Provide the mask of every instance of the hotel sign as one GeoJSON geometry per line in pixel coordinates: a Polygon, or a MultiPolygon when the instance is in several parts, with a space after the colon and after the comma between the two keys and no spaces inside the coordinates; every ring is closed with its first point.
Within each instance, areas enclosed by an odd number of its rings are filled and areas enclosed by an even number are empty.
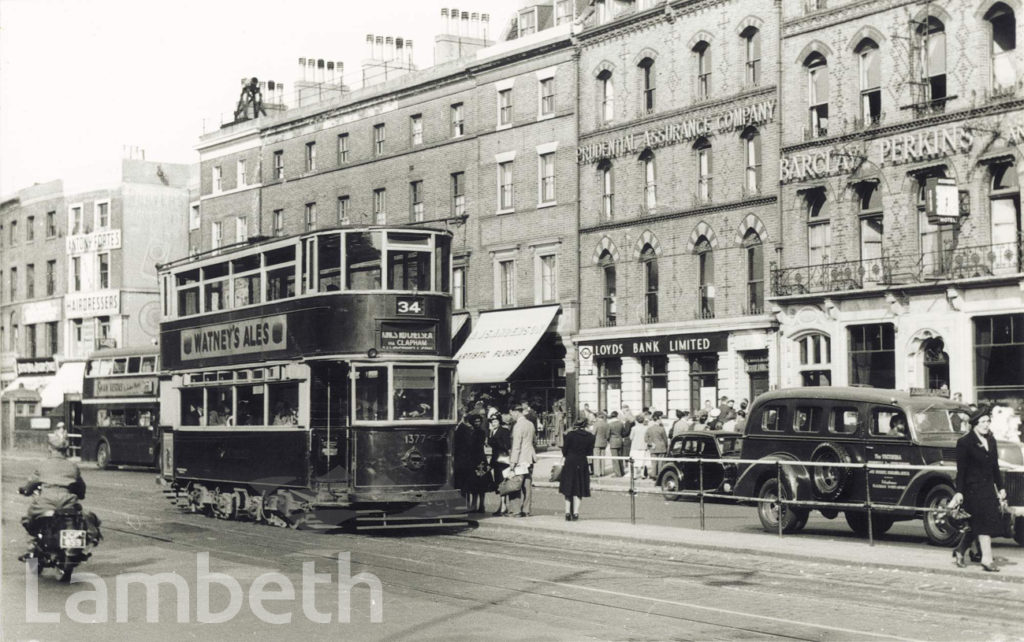
{"type": "Polygon", "coordinates": [[[120,313],[120,290],[103,290],[98,292],[82,293],[72,293],[65,295],[65,317],[70,318],[76,318],[102,316],[116,315],[120,313]]]}
{"type": "Polygon", "coordinates": [[[581,346],[591,348],[593,358],[660,355],[667,354],[689,354],[727,351],[728,332],[714,333],[639,337],[611,340],[587,341],[581,342],[581,346]]]}
{"type": "Polygon", "coordinates": [[[121,248],[121,231],[118,229],[111,230],[104,230],[90,234],[69,236],[66,240],[66,247],[68,255],[74,255],[89,252],[104,251],[121,248]]]}
{"type": "Polygon", "coordinates": [[[287,349],[287,316],[282,314],[204,326],[182,330],[180,334],[180,357],[182,361],[241,354],[268,352],[287,349]]]}
{"type": "Polygon", "coordinates": [[[52,359],[48,358],[42,359],[25,358],[16,360],[16,372],[17,376],[28,375],[47,375],[56,374],[57,370],[57,363],[52,359]]]}
{"type": "Polygon", "coordinates": [[[157,394],[157,377],[129,377],[125,378],[94,379],[94,397],[120,397],[153,396],[157,394]]]}
{"type": "Polygon", "coordinates": [[[627,155],[638,154],[646,148],[653,149],[695,140],[703,136],[710,136],[731,131],[753,125],[761,125],[773,121],[775,117],[776,100],[769,100],[757,104],[734,108],[706,116],[689,118],[664,124],[658,127],[636,132],[610,140],[595,143],[577,148],[577,163],[582,165],[627,155]]]}

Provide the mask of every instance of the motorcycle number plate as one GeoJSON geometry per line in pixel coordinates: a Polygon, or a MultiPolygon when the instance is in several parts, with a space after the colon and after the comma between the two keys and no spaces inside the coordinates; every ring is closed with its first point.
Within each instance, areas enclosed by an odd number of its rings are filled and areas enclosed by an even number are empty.
{"type": "Polygon", "coordinates": [[[60,535],[60,545],[62,549],[80,548],[84,548],[86,544],[86,531],[82,530],[61,530],[60,535]]]}

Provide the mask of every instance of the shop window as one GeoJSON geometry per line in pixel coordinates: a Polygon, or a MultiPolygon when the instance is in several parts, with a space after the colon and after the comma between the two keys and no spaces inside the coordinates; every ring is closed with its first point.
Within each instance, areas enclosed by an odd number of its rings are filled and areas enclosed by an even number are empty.
{"type": "Polygon", "coordinates": [[[698,306],[697,317],[704,319],[710,319],[715,317],[715,300],[716,294],[714,282],[715,278],[713,247],[705,236],[701,236],[695,245],[694,251],[698,259],[698,306]]]}
{"type": "Polygon", "coordinates": [[[659,318],[658,311],[658,292],[659,288],[658,265],[658,259],[655,251],[651,245],[646,244],[641,252],[640,261],[643,267],[645,299],[645,323],[657,323],[659,318]]]}
{"type": "Polygon", "coordinates": [[[828,136],[829,114],[829,89],[828,66],[825,57],[818,53],[812,53],[804,62],[807,75],[809,122],[806,138],[816,138],[828,136]]]}
{"type": "Polygon", "coordinates": [[[974,322],[975,382],[978,401],[994,401],[1002,399],[1015,399],[1019,402],[1024,400],[1024,381],[1021,364],[1024,364],[1024,313],[976,317],[974,322]]]}
{"type": "Polygon", "coordinates": [[[622,386],[621,359],[617,358],[601,359],[597,361],[598,379],[598,409],[608,411],[617,411],[621,405],[621,390],[622,386]]]}
{"type": "Polygon", "coordinates": [[[746,295],[746,306],[745,313],[750,314],[762,314],[764,310],[764,261],[763,246],[760,236],[752,229],[746,233],[743,242],[746,261],[747,290],[746,295]]]}
{"type": "Polygon", "coordinates": [[[949,97],[947,93],[946,56],[946,35],[943,23],[937,17],[930,16],[917,28],[917,46],[920,53],[920,82],[924,92],[921,102],[930,103],[932,108],[941,109],[944,101],[949,97]]]}
{"type": "Polygon", "coordinates": [[[748,87],[753,87],[761,84],[761,33],[756,27],[748,27],[740,34],[744,41],[745,53],[745,82],[748,87]]]}
{"type": "Polygon", "coordinates": [[[880,70],[881,60],[878,44],[870,39],[863,39],[854,51],[858,57],[860,94],[860,127],[867,127],[875,125],[881,122],[881,74],[880,70]]]}
{"type": "Polygon", "coordinates": [[[848,327],[850,363],[850,385],[861,385],[879,388],[895,388],[895,359],[894,340],[895,330],[893,324],[885,323],[852,326],[848,327]]]}
{"type": "Polygon", "coordinates": [[[661,410],[667,413],[667,393],[668,389],[667,366],[667,357],[663,356],[652,356],[641,359],[642,375],[642,405],[653,410],[661,410]]]}
{"type": "Polygon", "coordinates": [[[641,114],[644,115],[653,113],[655,108],[655,78],[654,59],[647,57],[640,61],[638,68],[641,80],[641,114]]]}
{"type": "Polygon", "coordinates": [[[1016,26],[1015,15],[1012,9],[1004,3],[1000,2],[995,4],[989,9],[984,18],[989,24],[991,36],[991,78],[992,88],[994,92],[1011,89],[1015,86],[1017,76],[1013,57],[1016,49],[1016,26]]]}
{"type": "Polygon", "coordinates": [[[831,386],[831,344],[829,336],[822,334],[811,334],[803,337],[798,340],[801,385],[806,387],[831,386]]]}
{"type": "Polygon", "coordinates": [[[617,322],[616,273],[616,269],[613,257],[609,251],[605,249],[599,257],[599,268],[601,269],[603,281],[603,322],[601,325],[609,327],[616,326],[617,322]]]}
{"type": "Polygon", "coordinates": [[[690,406],[694,413],[714,407],[718,399],[718,354],[702,354],[691,357],[690,362],[690,406]]]}

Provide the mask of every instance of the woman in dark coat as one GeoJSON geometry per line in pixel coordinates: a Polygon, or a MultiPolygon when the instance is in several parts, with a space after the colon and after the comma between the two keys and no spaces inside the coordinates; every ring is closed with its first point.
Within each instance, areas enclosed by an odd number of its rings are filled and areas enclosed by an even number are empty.
{"type": "Polygon", "coordinates": [[[473,486],[477,462],[475,458],[474,429],[473,422],[476,415],[467,414],[457,426],[454,432],[452,449],[453,463],[453,484],[467,500],[467,509],[472,508],[469,503],[469,496],[473,486]]]}
{"type": "Polygon", "coordinates": [[[469,478],[467,499],[470,512],[485,512],[485,495],[489,489],[491,481],[487,465],[487,460],[485,452],[485,445],[487,438],[487,429],[484,425],[485,416],[473,415],[470,419],[473,429],[470,447],[470,462],[474,462],[469,478]]]}
{"type": "Polygon", "coordinates": [[[564,435],[562,450],[564,461],[559,481],[559,491],[565,497],[566,515],[566,521],[576,521],[579,517],[579,508],[582,497],[590,497],[590,477],[587,457],[593,453],[595,439],[595,435],[586,430],[588,423],[586,419],[579,419],[571,430],[564,435]]]}
{"type": "MultiPolygon", "coordinates": [[[[510,462],[509,458],[512,444],[511,430],[507,424],[503,422],[500,415],[494,413],[489,420],[489,432],[487,443],[491,450],[490,464],[491,478],[491,485],[490,490],[496,491],[503,478],[503,471],[509,467],[510,462]]],[[[508,515],[508,496],[500,496],[500,504],[498,510],[492,515],[499,516],[508,515]]]]}
{"type": "Polygon", "coordinates": [[[971,515],[969,520],[970,528],[963,536],[954,553],[955,563],[961,567],[965,566],[964,555],[975,537],[979,542],[982,557],[981,562],[985,571],[994,572],[1000,571],[992,558],[991,536],[1003,534],[1003,523],[1000,507],[1000,500],[1006,498],[999,472],[997,443],[991,432],[991,407],[982,407],[969,418],[972,430],[958,440],[956,448],[957,460],[956,493],[948,504],[952,507],[959,506],[962,501],[964,509],[971,515]]]}

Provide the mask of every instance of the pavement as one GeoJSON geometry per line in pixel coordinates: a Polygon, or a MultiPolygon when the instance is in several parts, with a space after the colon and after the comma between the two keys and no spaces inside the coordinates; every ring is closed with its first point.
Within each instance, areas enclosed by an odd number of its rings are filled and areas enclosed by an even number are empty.
{"type": "MultiPolygon", "coordinates": [[[[1024,547],[1000,546],[994,554],[1001,569],[999,573],[985,573],[979,564],[970,564],[963,569],[954,566],[951,549],[925,545],[918,547],[896,546],[877,539],[872,546],[867,540],[788,535],[780,536],[767,533],[747,533],[628,523],[586,519],[585,512],[577,522],[566,522],[562,516],[537,515],[521,519],[486,518],[479,520],[479,528],[524,529],[681,547],[768,555],[797,560],[807,560],[826,564],[921,572],[961,576],[970,574],[973,578],[1024,584],[1024,547]]],[[[560,457],[541,454],[534,469],[535,487],[557,487],[557,483],[547,482],[552,467],[561,461],[560,457]]],[[[591,489],[629,491],[629,478],[599,477],[592,480],[591,489]]],[[[634,487],[637,492],[658,492],[651,480],[636,480],[634,487]]]]}
{"type": "MultiPolygon", "coordinates": [[[[968,575],[978,579],[1024,584],[1024,547],[1000,546],[995,553],[1001,572],[986,574],[978,564],[970,564],[964,570],[953,565],[951,549],[924,545],[918,547],[896,546],[877,539],[873,545],[866,540],[791,535],[779,536],[767,533],[750,533],[702,530],[690,528],[601,520],[588,520],[584,512],[579,521],[566,522],[561,515],[535,515],[521,519],[494,518],[488,515],[479,519],[478,528],[483,531],[515,529],[652,544],[750,554],[761,554],[790,559],[851,567],[866,567],[896,571],[900,570],[961,576],[968,575]]],[[[554,465],[560,463],[561,458],[553,454],[540,454],[534,469],[535,488],[557,488],[557,483],[547,481],[554,465]]],[[[628,492],[630,487],[629,477],[606,477],[593,478],[591,490],[628,492]]],[[[45,458],[45,453],[8,450],[2,453],[3,460],[34,460],[45,458]]],[[[651,480],[637,479],[633,489],[638,493],[657,493],[658,489],[651,480]]]]}

